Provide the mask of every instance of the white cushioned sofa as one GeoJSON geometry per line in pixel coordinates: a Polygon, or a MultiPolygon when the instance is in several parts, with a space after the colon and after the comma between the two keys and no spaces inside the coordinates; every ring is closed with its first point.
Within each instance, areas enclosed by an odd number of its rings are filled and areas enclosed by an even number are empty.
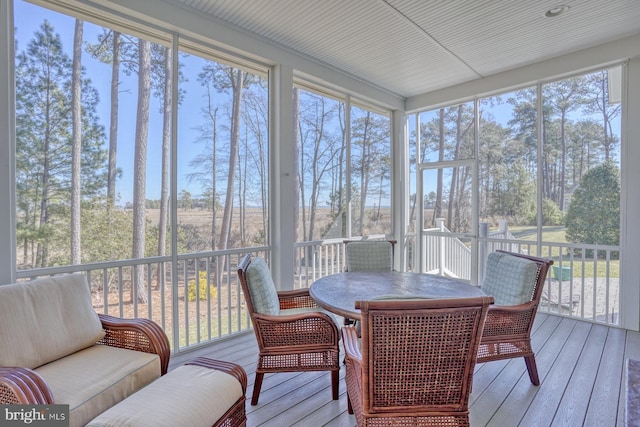
{"type": "Polygon", "coordinates": [[[95,417],[166,373],[170,355],[169,343],[165,333],[157,324],[147,319],[122,319],[96,313],[92,307],[89,287],[84,274],[71,274],[39,279],[28,282],[0,286],[0,404],[69,404],[70,427],[83,426],[95,417]]]}

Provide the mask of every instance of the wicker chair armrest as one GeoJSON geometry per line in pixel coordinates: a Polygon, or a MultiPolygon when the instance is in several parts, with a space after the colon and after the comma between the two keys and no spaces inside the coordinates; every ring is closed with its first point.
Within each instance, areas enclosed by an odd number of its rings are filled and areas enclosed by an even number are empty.
{"type": "Polygon", "coordinates": [[[338,329],[335,323],[328,314],[320,312],[280,315],[276,316],[272,315],[256,314],[252,314],[252,321],[265,347],[287,347],[289,348],[298,346],[305,347],[312,345],[320,345],[322,346],[331,345],[337,342],[339,334],[338,329]]]}
{"type": "Polygon", "coordinates": [[[344,349],[345,349],[345,355],[346,357],[362,363],[362,357],[358,335],[357,329],[352,326],[344,326],[341,331],[344,349]]]}
{"type": "Polygon", "coordinates": [[[243,394],[246,392],[248,379],[246,372],[241,366],[236,363],[206,358],[204,357],[198,357],[184,364],[186,365],[196,365],[224,372],[235,377],[240,383],[242,388],[243,394]]]}
{"type": "Polygon", "coordinates": [[[342,328],[341,332],[345,353],[344,362],[346,369],[345,381],[347,386],[347,399],[349,406],[349,413],[356,412],[356,418],[361,420],[363,407],[363,381],[370,381],[364,378],[363,373],[363,362],[357,329],[352,326],[347,326],[342,328]]]}
{"type": "Polygon", "coordinates": [[[493,304],[489,306],[489,311],[504,312],[515,312],[528,311],[533,307],[537,307],[538,303],[537,301],[528,301],[522,304],[505,306],[506,305],[497,305],[493,304]]]}
{"type": "Polygon", "coordinates": [[[31,369],[19,367],[0,367],[0,404],[51,404],[55,403],[51,392],[48,386],[42,377],[37,373],[31,369]]]}
{"type": "Polygon", "coordinates": [[[165,333],[159,325],[151,320],[142,318],[128,319],[124,319],[102,314],[98,314],[106,333],[104,338],[97,343],[116,347],[123,348],[156,354],[160,357],[161,369],[161,376],[167,373],[170,355],[170,348],[168,339],[165,333]]]}
{"type": "Polygon", "coordinates": [[[514,335],[521,334],[528,335],[530,329],[532,324],[532,319],[536,312],[538,306],[537,302],[534,301],[514,306],[490,306],[487,315],[483,331],[483,339],[489,337],[505,335],[514,335]]]}
{"type": "Polygon", "coordinates": [[[318,307],[314,300],[311,297],[307,288],[302,289],[281,291],[278,292],[278,296],[280,304],[280,309],[300,308],[305,307],[318,307]]]}

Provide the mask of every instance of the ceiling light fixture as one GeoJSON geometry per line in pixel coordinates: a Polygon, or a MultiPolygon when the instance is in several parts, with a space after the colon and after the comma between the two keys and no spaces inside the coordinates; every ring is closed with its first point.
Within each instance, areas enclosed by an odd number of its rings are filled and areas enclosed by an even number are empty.
{"type": "Polygon", "coordinates": [[[570,9],[570,6],[566,5],[560,5],[553,7],[545,12],[545,16],[550,18],[552,17],[556,17],[562,14],[570,9]]]}

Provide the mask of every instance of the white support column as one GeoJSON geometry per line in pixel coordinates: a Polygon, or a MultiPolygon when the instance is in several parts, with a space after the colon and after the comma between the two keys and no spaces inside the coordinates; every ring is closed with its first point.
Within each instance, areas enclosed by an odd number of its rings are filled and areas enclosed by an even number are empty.
{"type": "Polygon", "coordinates": [[[403,271],[406,264],[405,255],[406,257],[405,239],[409,226],[409,207],[410,203],[409,184],[409,163],[407,125],[406,115],[404,111],[396,110],[392,113],[391,120],[392,167],[393,173],[391,203],[393,221],[392,226],[393,237],[398,243],[395,252],[394,267],[403,271]]]}
{"type": "Polygon", "coordinates": [[[640,169],[638,165],[640,158],[640,96],[640,57],[636,57],[628,62],[626,69],[626,92],[623,87],[622,147],[621,158],[622,162],[621,173],[621,246],[620,296],[621,316],[620,323],[622,327],[636,331],[640,330],[640,262],[640,223],[638,219],[640,210],[640,192],[637,184],[640,180],[640,169]]]}
{"type": "Polygon", "coordinates": [[[0,273],[0,284],[14,283],[16,279],[16,246],[15,223],[15,123],[14,72],[13,5],[12,0],[0,0],[0,202],[0,273]]]}
{"type": "Polygon", "coordinates": [[[298,202],[295,198],[295,180],[294,159],[293,122],[293,70],[291,66],[277,65],[273,70],[270,80],[272,87],[270,102],[270,121],[271,125],[270,156],[270,188],[271,192],[270,217],[270,237],[269,242],[272,248],[270,266],[275,283],[280,290],[293,289],[294,283],[294,242],[295,234],[292,226],[295,222],[293,216],[293,204],[298,202]]]}

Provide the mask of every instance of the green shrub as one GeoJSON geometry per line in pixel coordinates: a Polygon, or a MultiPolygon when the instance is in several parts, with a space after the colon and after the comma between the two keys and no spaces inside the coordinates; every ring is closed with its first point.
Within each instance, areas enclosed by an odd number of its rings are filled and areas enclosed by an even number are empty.
{"type": "Polygon", "coordinates": [[[552,200],[548,198],[544,198],[543,203],[543,226],[563,225],[564,217],[562,212],[557,204],[552,200]]]}
{"type": "MultiPolygon", "coordinates": [[[[198,279],[198,295],[200,300],[206,300],[208,295],[207,293],[208,277],[206,271],[200,271],[198,279]]],[[[196,285],[195,280],[190,280],[188,284],[188,301],[196,301],[196,285]]],[[[217,290],[212,284],[209,288],[211,298],[214,298],[217,294],[217,290]]]]}
{"type": "MultiPolygon", "coordinates": [[[[620,238],[620,194],[619,171],[616,165],[609,161],[589,170],[582,178],[579,186],[574,192],[566,216],[566,237],[568,242],[617,246],[620,238]]],[[[585,251],[587,257],[593,256],[593,250],[589,249],[585,251]]]]}

